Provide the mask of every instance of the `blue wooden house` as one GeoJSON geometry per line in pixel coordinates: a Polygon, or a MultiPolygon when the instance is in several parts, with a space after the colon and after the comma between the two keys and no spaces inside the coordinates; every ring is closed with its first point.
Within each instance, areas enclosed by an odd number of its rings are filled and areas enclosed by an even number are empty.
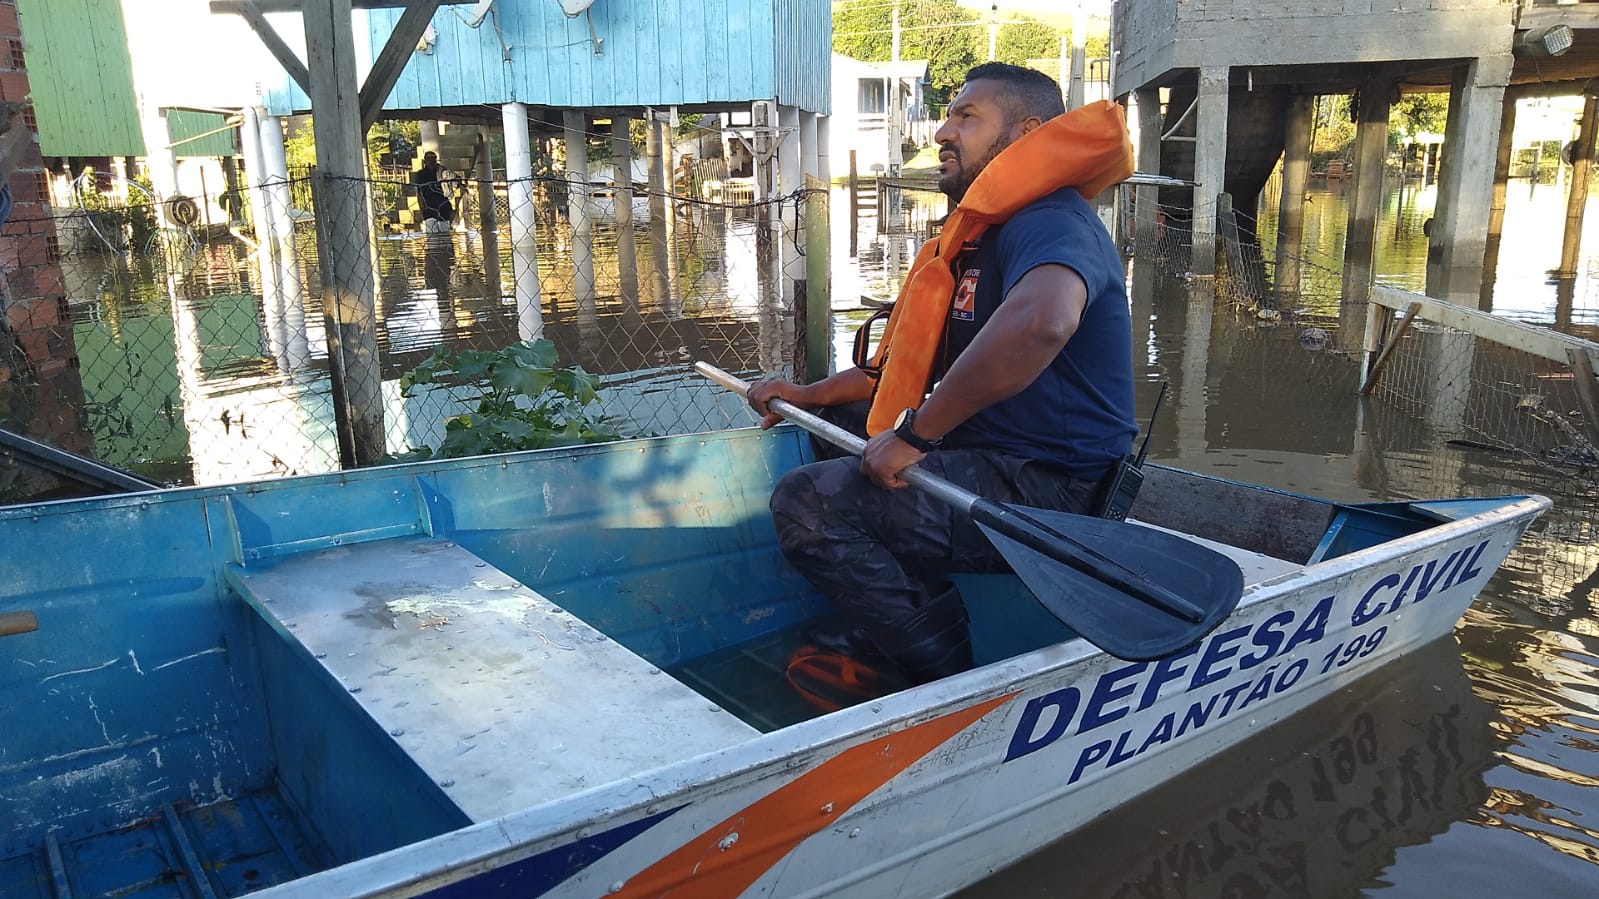
{"type": "MultiPolygon", "coordinates": [[[[751,102],[767,101],[813,114],[829,113],[830,89],[831,12],[827,0],[595,0],[583,13],[570,17],[552,0],[494,0],[485,13],[466,5],[441,7],[383,107],[395,117],[414,117],[419,113],[439,118],[499,120],[499,105],[516,101],[537,110],[581,109],[599,111],[673,107],[690,112],[748,110],[751,102]]],[[[397,9],[371,9],[365,13],[366,29],[356,34],[358,58],[375,59],[403,11],[397,9]]],[[[309,98],[287,80],[267,94],[265,106],[275,116],[309,111],[309,98]]]]}

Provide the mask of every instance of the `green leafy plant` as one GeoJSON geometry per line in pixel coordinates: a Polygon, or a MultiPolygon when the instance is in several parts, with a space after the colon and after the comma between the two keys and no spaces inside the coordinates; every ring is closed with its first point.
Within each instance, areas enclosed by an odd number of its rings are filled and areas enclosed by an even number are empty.
{"type": "Polygon", "coordinates": [[[437,451],[423,447],[387,460],[399,462],[439,457],[446,458],[612,441],[623,437],[595,407],[599,403],[598,378],[577,366],[558,368],[555,345],[545,338],[488,351],[464,349],[455,355],[441,348],[401,378],[401,391],[409,397],[418,385],[453,384],[478,389],[474,410],[447,419],[445,436],[437,451]]]}

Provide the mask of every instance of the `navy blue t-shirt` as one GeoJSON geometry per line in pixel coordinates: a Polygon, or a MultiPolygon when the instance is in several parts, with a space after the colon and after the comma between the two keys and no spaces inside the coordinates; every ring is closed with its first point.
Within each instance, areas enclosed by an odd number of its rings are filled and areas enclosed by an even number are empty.
{"type": "Polygon", "coordinates": [[[1132,379],[1130,317],[1122,260],[1091,205],[1075,190],[1068,187],[1037,200],[982,236],[978,247],[958,260],[957,287],[946,337],[945,364],[934,375],[938,378],[969,345],[1018,280],[1040,264],[1060,264],[1074,270],[1086,284],[1088,300],[1078,329],[1048,368],[1022,392],[980,411],[945,437],[945,447],[981,447],[1057,465],[1075,476],[1096,477],[1110,464],[1130,451],[1136,431],[1132,379]]]}

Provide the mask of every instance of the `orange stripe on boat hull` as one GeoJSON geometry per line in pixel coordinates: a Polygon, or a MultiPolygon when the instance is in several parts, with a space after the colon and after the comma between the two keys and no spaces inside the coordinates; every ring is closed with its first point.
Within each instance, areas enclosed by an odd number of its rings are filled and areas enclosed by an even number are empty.
{"type": "Polygon", "coordinates": [[[848,749],[728,818],[636,875],[615,895],[627,899],[659,899],[675,895],[706,899],[738,896],[806,838],[828,826],[859,801],[974,722],[1016,696],[1013,692],[848,749]]]}

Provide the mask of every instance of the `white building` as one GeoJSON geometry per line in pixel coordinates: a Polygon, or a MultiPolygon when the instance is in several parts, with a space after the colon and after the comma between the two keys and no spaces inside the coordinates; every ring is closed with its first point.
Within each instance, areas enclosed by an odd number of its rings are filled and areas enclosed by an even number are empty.
{"type": "Polygon", "coordinates": [[[929,63],[925,60],[875,63],[857,60],[837,53],[832,53],[832,108],[830,132],[830,151],[834,176],[847,176],[850,153],[855,152],[857,171],[864,176],[872,174],[876,165],[888,169],[892,91],[898,89],[904,159],[930,143],[939,123],[927,107],[925,92],[929,82],[929,63]]]}

